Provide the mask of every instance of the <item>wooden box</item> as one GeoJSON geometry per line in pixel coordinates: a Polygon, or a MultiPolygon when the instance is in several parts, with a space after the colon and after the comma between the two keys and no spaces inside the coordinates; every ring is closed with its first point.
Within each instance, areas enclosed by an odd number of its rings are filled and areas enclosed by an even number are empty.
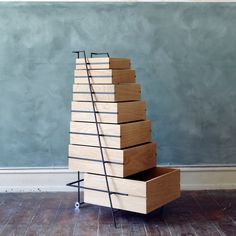
{"type": "MultiPolygon", "coordinates": [[[[127,194],[127,196],[118,194],[113,194],[111,195],[113,207],[119,209],[146,214],[176,199],[180,196],[180,171],[175,169],[166,168],[158,167],[153,168],[145,171],[134,175],[129,177],[124,178],[108,177],[109,186],[111,191],[118,192],[118,193],[127,194]]],[[[93,204],[105,206],[109,207],[110,205],[107,193],[91,190],[84,189],[84,202],[93,204]]],[[[85,173],[84,176],[84,186],[88,188],[98,189],[103,190],[107,190],[105,182],[105,177],[101,175],[96,175],[85,173]]]]}
{"type": "MultiPolygon", "coordinates": [[[[95,102],[95,108],[97,120],[98,122],[109,123],[120,123],[144,120],[146,119],[146,106],[144,101],[135,101],[131,102],[108,103],[99,102],[95,102]]],[[[72,109],[71,118],[72,121],[80,121],[95,122],[95,120],[93,112],[93,107],[91,102],[72,102],[71,109],[72,109]]]]}
{"type": "MultiPolygon", "coordinates": [[[[88,64],[87,63],[87,67],[89,70],[94,69],[129,69],[131,65],[130,59],[124,58],[114,58],[104,57],[101,57],[97,58],[87,58],[86,60],[88,64]]],[[[76,69],[85,70],[86,68],[85,62],[85,58],[77,58],[76,61],[76,69]]]]}
{"type": "MultiPolygon", "coordinates": [[[[125,148],[149,142],[151,141],[151,126],[150,121],[147,120],[143,121],[133,122],[121,124],[115,124],[99,123],[99,131],[101,139],[102,147],[115,148],[125,148]]],[[[79,122],[70,122],[70,143],[75,144],[95,146],[99,146],[98,138],[97,134],[96,125],[95,123],[79,122]]]]}
{"type": "MultiPolygon", "coordinates": [[[[129,69],[125,70],[114,70],[108,69],[110,70],[91,70],[89,71],[89,75],[93,77],[90,78],[90,83],[93,84],[110,84],[129,83],[133,83],[136,81],[135,76],[136,78],[135,71],[129,69]]],[[[74,79],[74,83],[84,84],[88,84],[88,80],[87,71],[85,70],[75,70],[74,73],[75,78],[74,79]]]]}
{"type": "MultiPolygon", "coordinates": [[[[140,100],[141,93],[140,86],[140,85],[133,83],[127,83],[127,84],[105,85],[91,85],[92,89],[94,101],[110,102],[114,102],[131,101],[140,100]]],[[[90,92],[89,85],[81,84],[74,84],[73,87],[73,101],[91,101],[91,96],[90,92]]]]}
{"type": "MultiPolygon", "coordinates": [[[[115,149],[103,148],[103,152],[104,160],[112,163],[106,163],[106,168],[107,174],[112,176],[123,177],[131,175],[156,166],[156,145],[153,143],[149,143],[137,146],[125,149],[115,149]]],[[[100,174],[104,174],[103,165],[101,161],[102,159],[100,151],[100,148],[96,147],[83,146],[73,145],[69,145],[69,168],[76,171],[93,173],[100,174]]]]}

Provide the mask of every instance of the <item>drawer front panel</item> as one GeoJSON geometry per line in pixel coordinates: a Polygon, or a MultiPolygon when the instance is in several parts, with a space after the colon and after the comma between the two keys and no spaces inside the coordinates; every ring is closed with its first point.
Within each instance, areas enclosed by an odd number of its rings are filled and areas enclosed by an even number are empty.
{"type": "MultiPolygon", "coordinates": [[[[127,196],[115,194],[112,194],[111,196],[113,207],[117,209],[125,210],[145,214],[146,212],[146,198],[142,197],[131,196],[127,196]]],[[[104,192],[100,192],[91,190],[86,190],[85,188],[84,193],[84,201],[87,203],[104,206],[109,207],[110,207],[110,203],[109,201],[108,194],[104,192]]]]}
{"type": "MultiPolygon", "coordinates": [[[[115,94],[93,94],[93,100],[96,101],[110,102],[114,102],[116,101],[115,94]]],[[[73,101],[92,101],[91,96],[89,93],[84,94],[82,93],[73,93],[73,101]]]]}
{"type": "MultiPolygon", "coordinates": [[[[127,194],[135,196],[144,197],[146,197],[146,182],[132,180],[125,178],[108,177],[108,180],[110,191],[127,194]]],[[[103,190],[107,190],[105,179],[105,177],[101,175],[97,175],[86,173],[84,173],[84,186],[86,187],[98,189],[103,190]]]]}
{"type": "MultiPolygon", "coordinates": [[[[104,113],[97,113],[96,115],[98,123],[110,123],[117,124],[121,122],[126,122],[131,121],[128,119],[125,120],[123,117],[123,120],[120,120],[118,114],[104,113]]],[[[95,122],[95,118],[93,113],[83,112],[72,112],[71,115],[71,120],[74,121],[92,122],[95,122]]],[[[132,121],[134,121],[134,120],[130,120],[132,121]]]]}
{"type": "MultiPolygon", "coordinates": [[[[98,137],[95,135],[74,134],[70,134],[70,143],[72,144],[76,144],[94,146],[99,146],[99,144],[98,137]]],[[[101,136],[101,139],[102,147],[115,148],[125,148],[121,146],[120,138],[119,137],[101,136]]]]}
{"type": "MultiPolygon", "coordinates": [[[[89,81],[93,84],[110,84],[129,83],[135,83],[135,71],[133,70],[90,70],[90,72],[89,72],[92,77],[89,81]]],[[[74,73],[75,78],[74,82],[76,83],[83,84],[88,84],[87,70],[75,70],[74,73]]]]}
{"type": "MultiPolygon", "coordinates": [[[[91,86],[92,90],[95,94],[98,93],[115,93],[117,98],[120,99],[125,99],[127,96],[129,99],[133,98],[137,98],[139,97],[141,92],[140,85],[138,84],[130,84],[108,85],[93,85],[91,86]]],[[[73,92],[80,93],[90,93],[90,89],[89,85],[83,84],[74,84],[73,87],[73,92]]]]}
{"type": "MultiPolygon", "coordinates": [[[[133,139],[131,139],[124,141],[121,142],[121,138],[122,140],[124,139],[119,137],[101,136],[101,139],[102,147],[112,148],[116,148],[121,149],[126,148],[137,145],[150,142],[151,141],[151,137],[150,136],[147,138],[142,136],[138,136],[133,139]]],[[[99,147],[98,137],[96,135],[76,134],[70,134],[70,143],[73,144],[84,145],[95,146],[99,147]]]]}
{"type": "MultiPolygon", "coordinates": [[[[69,157],[74,157],[87,159],[94,160],[101,160],[101,157],[100,148],[98,147],[80,146],[76,145],[69,145],[69,154],[68,152],[69,157]]],[[[115,149],[103,148],[103,155],[105,160],[108,161],[120,163],[124,163],[124,152],[123,150],[115,149]]]]}
{"type": "MultiPolygon", "coordinates": [[[[95,104],[95,108],[96,112],[98,112],[117,113],[119,108],[118,109],[119,103],[102,103],[96,102],[95,104]]],[[[71,107],[72,111],[86,111],[93,112],[93,106],[91,102],[74,102],[74,100],[71,104],[71,107]]],[[[130,107],[133,103],[133,106],[135,106],[135,103],[139,103],[140,102],[127,102],[127,107],[128,105],[128,103],[131,103],[131,105],[129,105],[130,107]]]]}
{"type": "Polygon", "coordinates": [[[129,69],[130,67],[130,59],[124,58],[99,58],[99,61],[98,58],[87,58],[87,62],[90,62],[88,63],[86,68],[85,61],[85,59],[81,58],[77,58],[76,61],[76,69],[87,69],[85,68],[92,69],[129,69]]]}
{"type": "MultiPolygon", "coordinates": [[[[70,122],[70,132],[80,133],[89,134],[97,134],[97,132],[96,123],[78,122],[70,122]]],[[[98,126],[100,135],[106,135],[117,136],[121,136],[121,130],[120,126],[122,125],[114,124],[99,124],[98,126]]]]}
{"type": "MultiPolygon", "coordinates": [[[[114,163],[106,163],[106,166],[108,175],[120,177],[125,177],[144,170],[154,167],[156,164],[156,152],[154,143],[148,143],[150,144],[140,145],[140,146],[123,150],[107,149],[103,149],[104,159],[114,163]]],[[[99,148],[82,146],[70,145],[69,148],[69,168],[73,170],[78,170],[82,172],[86,172],[98,174],[104,174],[103,166],[100,161],[102,160],[100,150],[99,148]]]]}
{"type": "MultiPolygon", "coordinates": [[[[149,138],[151,130],[151,125],[150,121],[146,120],[147,121],[140,121],[121,124],[98,124],[99,132],[100,135],[119,136],[121,136],[123,141],[127,141],[128,139],[139,140],[146,140],[149,138]]],[[[95,134],[97,135],[96,123],[84,122],[73,122],[73,120],[70,124],[70,131],[76,133],[91,134],[95,134]]]]}
{"type": "MultiPolygon", "coordinates": [[[[87,172],[91,173],[104,174],[104,171],[102,162],[79,159],[69,158],[69,169],[82,172],[87,172]]],[[[105,165],[107,174],[110,175],[120,177],[124,177],[124,169],[123,164],[107,163],[105,165]]]]}
{"type": "MultiPolygon", "coordinates": [[[[151,137],[150,122],[148,121],[142,121],[138,122],[134,122],[122,125],[104,124],[99,124],[101,134],[105,136],[100,136],[102,145],[103,147],[118,148],[125,148],[141,144],[147,143],[151,141],[151,137]],[[120,130],[121,127],[121,132],[120,130]]],[[[77,131],[70,134],[70,144],[77,144],[95,146],[99,146],[99,143],[96,130],[96,127],[94,123],[86,123],[78,122],[78,126],[83,126],[80,131],[78,128],[70,130],[72,131],[77,131]],[[76,133],[79,131],[79,134],[76,133]]]]}
{"type": "MultiPolygon", "coordinates": [[[[115,85],[92,85],[91,88],[92,86],[92,91],[96,93],[100,92],[105,93],[115,93],[115,85]]],[[[90,91],[89,84],[74,84],[73,87],[73,92],[85,92],[90,93],[90,91]]]]}
{"type": "MultiPolygon", "coordinates": [[[[118,95],[119,94],[100,94],[96,93],[98,94],[93,94],[93,100],[95,101],[112,102],[131,101],[140,100],[141,97],[140,94],[133,94],[135,95],[130,94],[130,96],[126,96],[126,97],[118,95]]],[[[73,101],[92,101],[90,93],[73,93],[73,101]]]]}
{"type": "MultiPolygon", "coordinates": [[[[102,103],[96,102],[95,105],[95,110],[100,113],[96,113],[97,118],[98,122],[109,123],[120,123],[144,120],[146,119],[146,106],[144,101],[136,101],[132,102],[112,103],[102,103]]],[[[95,122],[95,118],[94,117],[92,103],[90,102],[77,102],[73,101],[71,106],[72,108],[72,112],[71,117],[72,121],[80,121],[95,122]]]]}
{"type": "MultiPolygon", "coordinates": [[[[122,101],[133,101],[140,100],[141,96],[140,87],[138,84],[124,84],[122,85],[94,85],[93,88],[95,93],[93,95],[93,99],[96,101],[105,101],[109,102],[122,101]]],[[[73,86],[73,100],[76,101],[91,101],[91,97],[89,89],[89,87],[85,85],[82,85],[78,84],[73,86]]]]}
{"type": "MultiPolygon", "coordinates": [[[[113,78],[111,77],[94,77],[90,78],[90,83],[93,84],[113,84],[115,83],[113,78]]],[[[74,84],[88,84],[88,78],[83,77],[79,78],[81,77],[75,77],[74,80],[74,84]]],[[[117,83],[119,83],[118,81],[117,83]]],[[[127,82],[128,84],[128,81],[127,82]]]]}

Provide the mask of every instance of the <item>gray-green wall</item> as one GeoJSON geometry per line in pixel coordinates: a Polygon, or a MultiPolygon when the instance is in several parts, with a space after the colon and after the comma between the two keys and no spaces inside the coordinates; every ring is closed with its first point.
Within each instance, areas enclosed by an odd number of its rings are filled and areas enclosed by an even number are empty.
{"type": "Polygon", "coordinates": [[[77,49],[85,49],[89,51],[108,51],[113,57],[130,57],[137,74],[137,81],[142,85],[142,97],[147,102],[148,116],[152,123],[153,138],[158,142],[158,159],[161,164],[236,164],[236,4],[230,3],[221,4],[199,3],[147,3],[133,4],[55,3],[51,4],[29,3],[1,3],[0,8],[0,167],[67,166],[67,148],[69,137],[70,104],[73,80],[74,58],[70,51],[77,49]]]}

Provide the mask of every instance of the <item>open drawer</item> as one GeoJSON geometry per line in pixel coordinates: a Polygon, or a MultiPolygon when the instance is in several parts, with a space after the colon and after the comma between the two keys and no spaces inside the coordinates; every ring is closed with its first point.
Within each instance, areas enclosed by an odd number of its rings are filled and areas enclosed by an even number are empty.
{"type": "MultiPolygon", "coordinates": [[[[159,167],[155,167],[150,169],[128,177],[124,178],[108,177],[109,186],[111,191],[116,193],[111,195],[113,206],[114,208],[136,212],[146,214],[180,197],[180,171],[177,169],[165,168],[159,167]]],[[[97,205],[105,206],[109,207],[110,205],[108,196],[107,192],[101,192],[93,190],[84,189],[84,202],[97,205]]],[[[84,186],[87,188],[103,190],[107,190],[105,179],[105,176],[86,173],[84,175],[84,186]]]]}

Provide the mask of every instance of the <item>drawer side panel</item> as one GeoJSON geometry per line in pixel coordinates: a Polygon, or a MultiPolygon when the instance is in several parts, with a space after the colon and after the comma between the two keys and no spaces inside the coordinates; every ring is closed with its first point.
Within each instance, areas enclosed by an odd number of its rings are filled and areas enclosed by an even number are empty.
{"type": "Polygon", "coordinates": [[[129,148],[124,150],[124,175],[127,176],[149,169],[156,166],[156,145],[153,143],[148,143],[150,144],[141,145],[133,148],[129,148]]]}
{"type": "Polygon", "coordinates": [[[147,183],[147,213],[152,211],[180,197],[180,172],[181,171],[172,169],[174,170],[169,173],[165,174],[162,176],[158,178],[152,180],[147,183]]]}

